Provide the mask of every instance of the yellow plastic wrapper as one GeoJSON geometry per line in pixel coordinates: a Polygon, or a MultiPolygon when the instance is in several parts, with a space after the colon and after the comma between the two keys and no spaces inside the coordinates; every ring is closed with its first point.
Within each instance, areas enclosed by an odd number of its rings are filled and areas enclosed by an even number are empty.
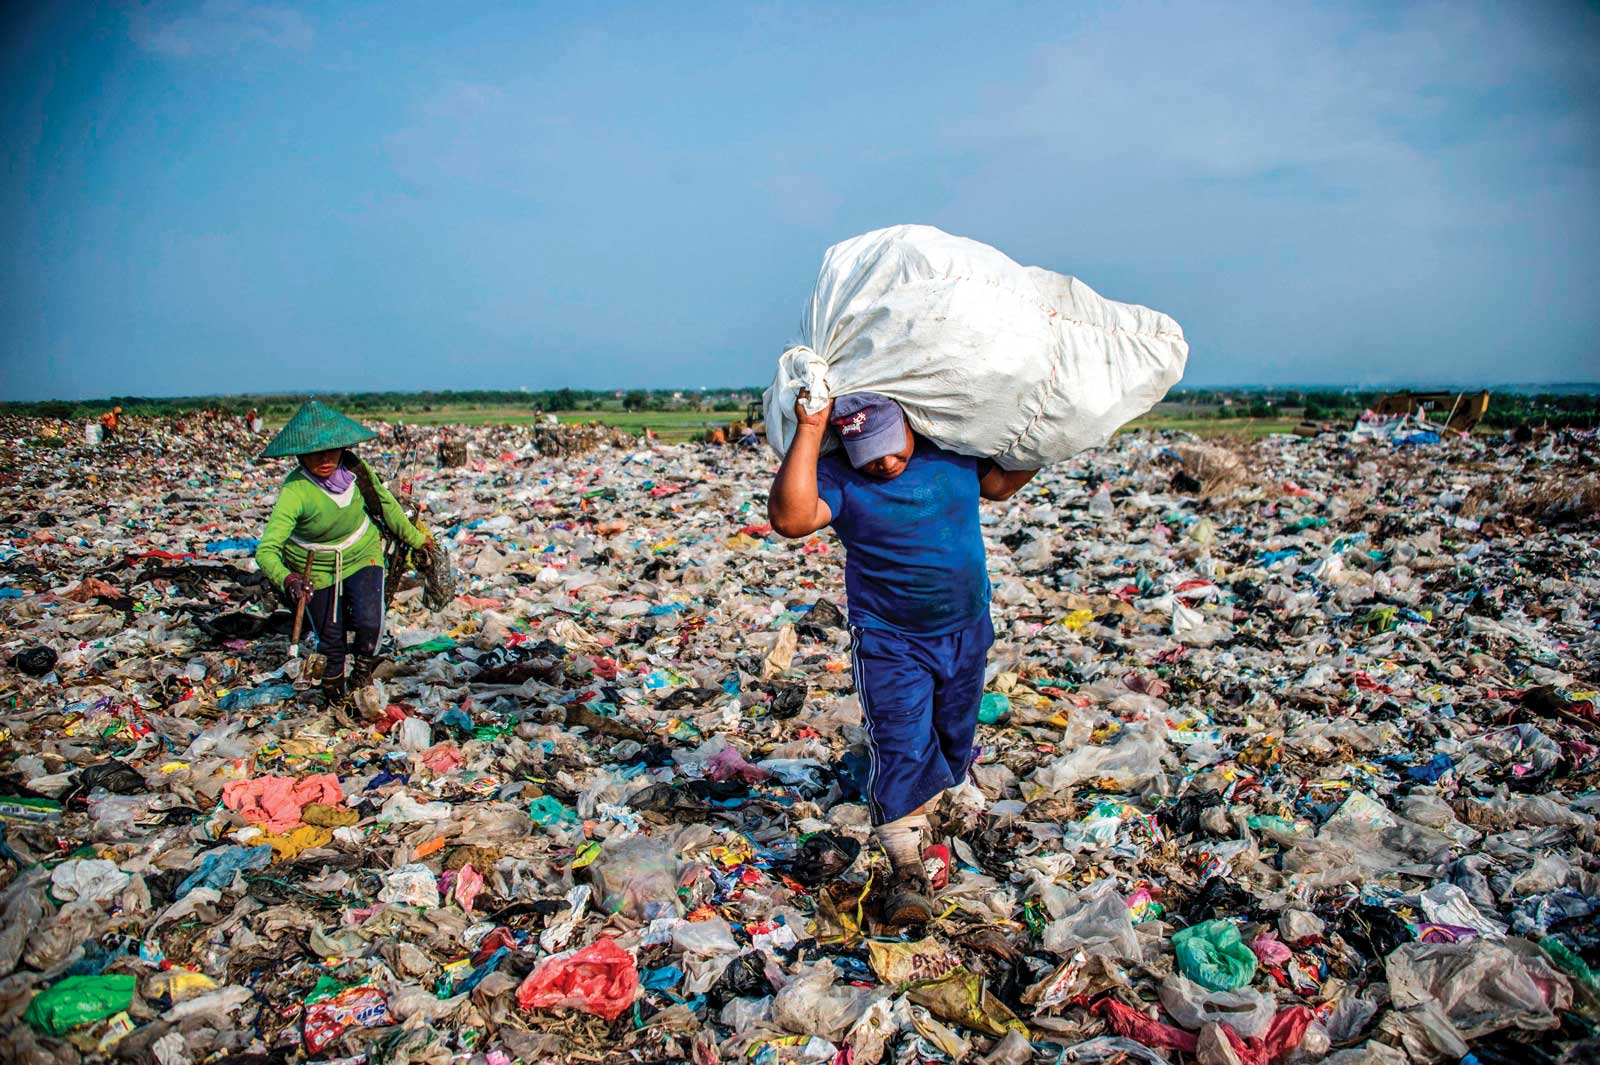
{"type": "Polygon", "coordinates": [[[989,992],[981,976],[963,968],[941,980],[915,987],[907,993],[912,1002],[926,1007],[935,1017],[950,1023],[967,1027],[997,1037],[1001,1037],[1013,1029],[1026,1037],[1030,1036],[1027,1027],[1005,1004],[989,992]]]}
{"type": "Polygon", "coordinates": [[[1094,620],[1095,615],[1092,611],[1080,608],[1071,612],[1061,619],[1061,624],[1071,631],[1078,631],[1094,620]]]}
{"type": "Polygon", "coordinates": [[[914,942],[870,940],[867,944],[870,967],[883,984],[896,988],[911,984],[925,983],[939,980],[962,968],[960,960],[934,939],[926,939],[914,942]]]}
{"type": "Polygon", "coordinates": [[[207,975],[176,969],[155,973],[145,986],[145,995],[156,1002],[163,1008],[215,991],[220,986],[207,975]]]}
{"type": "Polygon", "coordinates": [[[971,1051],[970,1043],[954,1030],[940,1023],[925,1008],[912,1008],[911,1013],[913,1025],[918,1035],[930,1043],[954,1061],[961,1062],[971,1051]]]}

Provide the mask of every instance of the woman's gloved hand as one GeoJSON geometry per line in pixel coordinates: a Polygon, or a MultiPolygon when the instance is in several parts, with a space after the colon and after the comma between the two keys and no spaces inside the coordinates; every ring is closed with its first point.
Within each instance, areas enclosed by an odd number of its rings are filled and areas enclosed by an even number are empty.
{"type": "Polygon", "coordinates": [[[311,591],[310,583],[306,577],[297,573],[291,573],[285,580],[284,589],[286,595],[292,603],[308,597],[311,591]]]}

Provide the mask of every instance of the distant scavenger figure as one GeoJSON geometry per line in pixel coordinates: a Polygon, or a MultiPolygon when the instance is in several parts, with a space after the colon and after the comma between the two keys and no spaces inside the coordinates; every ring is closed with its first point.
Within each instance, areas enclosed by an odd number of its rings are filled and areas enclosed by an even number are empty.
{"type": "Polygon", "coordinates": [[[102,439],[108,441],[120,431],[121,425],[120,417],[123,409],[119,406],[114,406],[111,410],[104,413],[100,416],[99,421],[102,428],[102,439]]]}
{"type": "Polygon", "coordinates": [[[291,605],[308,596],[307,612],[328,663],[321,688],[332,704],[341,702],[347,692],[370,684],[376,666],[385,610],[384,542],[379,525],[414,550],[434,551],[433,541],[408,520],[398,502],[365,462],[347,448],[376,436],[359,423],[315,400],[305,403],[262,452],[262,457],[298,457],[298,467],[286,478],[254,554],[264,574],[281,590],[291,605]],[[347,650],[352,637],[356,663],[347,688],[345,678],[347,650]]]}
{"type": "Polygon", "coordinates": [[[1006,471],[989,461],[956,454],[914,434],[895,400],[865,392],[841,396],[813,415],[805,410],[805,394],[795,408],[799,428],[768,496],[772,528],[786,537],[805,537],[831,523],[846,549],[845,578],[855,682],[869,734],[868,804],[871,820],[893,869],[887,919],[896,926],[929,920],[940,869],[931,885],[926,864],[949,863],[942,843],[925,848],[927,803],[964,780],[971,764],[988,647],[993,643],[985,549],[979,525],[979,499],[1006,500],[1030,480],[1037,470],[1006,471]],[[830,422],[843,450],[819,456],[830,422]]]}

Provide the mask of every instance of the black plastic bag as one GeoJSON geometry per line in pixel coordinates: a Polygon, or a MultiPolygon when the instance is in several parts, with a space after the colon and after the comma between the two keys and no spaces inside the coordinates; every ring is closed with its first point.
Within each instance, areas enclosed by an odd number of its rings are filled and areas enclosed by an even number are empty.
{"type": "Polygon", "coordinates": [[[719,689],[695,687],[677,689],[662,699],[654,708],[661,713],[675,713],[688,706],[699,706],[722,693],[719,689]]]}
{"type": "Polygon", "coordinates": [[[43,645],[36,645],[24,649],[16,653],[13,658],[13,664],[22,672],[31,676],[42,676],[50,672],[56,665],[58,658],[57,653],[50,647],[43,645]]]}
{"type": "Polygon", "coordinates": [[[741,955],[729,963],[707,994],[708,1004],[713,1011],[719,1012],[733,998],[758,998],[773,994],[777,991],[765,974],[765,956],[758,951],[751,951],[741,955]]]}
{"type": "Polygon", "coordinates": [[[1190,835],[1200,830],[1203,811],[1222,804],[1221,796],[1213,791],[1206,790],[1189,793],[1156,811],[1157,822],[1175,836],[1190,835]]]}
{"type": "Polygon", "coordinates": [[[77,772],[71,787],[62,799],[63,803],[82,803],[90,792],[99,787],[112,794],[126,795],[147,793],[148,788],[142,775],[125,763],[113,759],[84,767],[77,772]]]}
{"type": "Polygon", "coordinates": [[[1188,926],[1215,919],[1228,919],[1253,910],[1257,904],[1255,898],[1235,883],[1220,876],[1213,876],[1205,881],[1199,892],[1192,896],[1180,911],[1180,915],[1188,926]]]}
{"type": "Polygon", "coordinates": [[[861,844],[853,838],[829,832],[820,832],[808,837],[789,866],[788,875],[805,886],[814,887],[834,879],[843,874],[855,861],[861,851],[861,844]]]}
{"type": "Polygon", "coordinates": [[[768,710],[770,716],[779,720],[792,718],[798,715],[804,707],[807,691],[803,684],[776,688],[768,710]]]}

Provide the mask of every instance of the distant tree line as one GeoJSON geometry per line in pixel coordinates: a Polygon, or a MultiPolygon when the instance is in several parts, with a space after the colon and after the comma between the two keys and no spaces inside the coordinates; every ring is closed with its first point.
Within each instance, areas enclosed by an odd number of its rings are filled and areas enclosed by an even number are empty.
{"type": "Polygon", "coordinates": [[[539,391],[505,390],[468,390],[392,392],[250,394],[230,396],[167,397],[114,396],[75,401],[0,402],[0,414],[23,415],[74,420],[92,418],[118,405],[131,417],[165,417],[210,410],[241,416],[253,409],[266,417],[286,417],[308,398],[315,398],[353,416],[377,412],[424,413],[457,409],[499,408],[552,413],[592,410],[704,410],[741,413],[749,400],[761,397],[760,387],[695,390],[593,390],[565,388],[539,391]]]}
{"type": "MultiPolygon", "coordinates": [[[[741,414],[748,403],[761,397],[760,387],[697,390],[590,390],[566,388],[538,391],[504,390],[320,393],[314,397],[356,416],[378,412],[408,414],[488,408],[516,411],[554,413],[593,410],[654,411],[693,410],[741,414]]],[[[1195,418],[1301,419],[1322,422],[1352,420],[1386,394],[1383,390],[1226,389],[1181,388],[1169,393],[1160,410],[1195,418]]],[[[134,417],[164,417],[210,409],[241,416],[254,408],[267,418],[283,419],[309,397],[304,392],[229,396],[167,397],[114,396],[93,400],[0,403],[0,413],[77,420],[95,417],[116,405],[134,417]]],[[[1493,427],[1512,427],[1525,424],[1578,427],[1600,426],[1600,391],[1531,394],[1494,392],[1484,424],[1493,427]]]]}
{"type": "MultiPolygon", "coordinates": [[[[1239,389],[1174,389],[1165,400],[1164,406],[1181,405],[1189,417],[1274,419],[1293,418],[1321,422],[1352,420],[1377,404],[1383,396],[1399,390],[1353,390],[1239,389]]],[[[1600,391],[1528,394],[1492,391],[1484,426],[1508,428],[1526,424],[1584,428],[1600,425],[1600,391]]],[[[1433,413],[1436,419],[1443,421],[1449,410],[1433,413]]]]}

